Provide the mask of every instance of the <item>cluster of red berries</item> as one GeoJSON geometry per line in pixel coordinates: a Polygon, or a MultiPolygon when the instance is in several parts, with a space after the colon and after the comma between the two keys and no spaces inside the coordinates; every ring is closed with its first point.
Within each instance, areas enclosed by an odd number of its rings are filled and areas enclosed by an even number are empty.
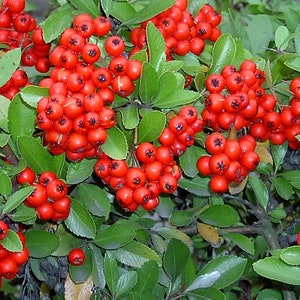
{"type": "Polygon", "coordinates": [[[205,83],[208,94],[205,100],[205,107],[202,112],[202,116],[204,125],[211,128],[215,131],[224,131],[228,130],[234,126],[238,130],[245,127],[249,127],[253,123],[259,121],[270,111],[274,111],[276,99],[273,95],[267,94],[261,86],[265,79],[265,73],[257,68],[255,63],[251,60],[245,60],[240,66],[239,70],[232,65],[228,65],[223,68],[220,74],[212,74],[207,77],[205,83]]]}
{"type": "Polygon", "coordinates": [[[102,58],[100,46],[90,41],[91,36],[104,37],[110,32],[111,24],[108,18],[101,16],[94,19],[89,14],[80,14],[73,19],[73,27],[65,30],[60,37],[60,43],[50,53],[50,62],[54,67],[51,71],[49,78],[45,78],[40,82],[40,86],[48,87],[50,96],[40,99],[37,109],[38,114],[36,120],[38,127],[46,132],[45,141],[49,146],[50,151],[54,154],[65,152],[69,160],[79,161],[86,157],[90,158],[95,156],[99,146],[105,142],[107,137],[106,129],[114,126],[117,121],[115,111],[109,107],[113,102],[116,94],[122,97],[127,97],[134,89],[134,81],[140,77],[142,65],[140,61],[127,59],[124,54],[125,44],[121,37],[112,35],[106,37],[103,43],[106,54],[102,58]],[[103,65],[98,68],[98,64],[103,65]]]}
{"type": "Polygon", "coordinates": [[[186,151],[187,147],[192,146],[195,141],[195,133],[201,132],[203,128],[203,124],[202,120],[198,116],[198,112],[195,107],[191,106],[183,106],[180,110],[178,114],[170,119],[168,125],[162,132],[158,139],[158,140],[162,146],[170,147],[171,153],[175,156],[181,156],[186,151]]]}
{"type": "Polygon", "coordinates": [[[191,52],[199,56],[204,50],[206,40],[213,42],[215,42],[221,34],[220,30],[216,27],[221,23],[221,14],[214,9],[214,7],[208,4],[203,5],[199,12],[194,16],[187,10],[188,0],[176,0],[176,3],[169,9],[142,23],[141,26],[136,28],[131,31],[130,38],[131,42],[136,46],[132,50],[131,54],[136,52],[143,48],[146,44],[146,27],[148,22],[152,22],[161,33],[165,41],[166,49],[166,57],[171,60],[174,54],[181,55],[181,56],[191,52]]]}
{"type": "Polygon", "coordinates": [[[107,137],[106,129],[114,126],[117,121],[116,114],[113,109],[104,106],[103,100],[98,93],[94,93],[86,95],[79,94],[68,97],[58,94],[54,94],[49,97],[44,97],[38,102],[36,120],[37,126],[45,132],[44,139],[51,153],[57,155],[65,152],[68,159],[74,161],[79,161],[86,157],[91,158],[97,155],[99,147],[106,141],[107,137]]]}
{"type": "Polygon", "coordinates": [[[162,145],[156,146],[149,142],[144,142],[137,146],[135,150],[134,156],[138,162],[137,166],[129,166],[125,160],[115,160],[104,156],[97,161],[94,167],[95,173],[116,192],[116,199],[120,206],[129,211],[135,211],[140,205],[147,210],[151,210],[158,206],[159,202],[159,196],[161,193],[172,194],[177,188],[181,173],[180,167],[176,164],[175,157],[182,155],[188,146],[191,146],[194,142],[194,133],[199,132],[202,128],[201,120],[199,119],[197,110],[191,106],[186,106],[180,110],[178,114],[170,119],[168,126],[163,131],[158,140],[162,145]]]}
{"type": "MultiPolygon", "coordinates": [[[[266,92],[262,85],[265,79],[265,75],[263,71],[257,68],[256,64],[251,60],[244,60],[240,66],[239,70],[232,65],[228,65],[224,67],[220,74],[212,74],[207,77],[205,84],[209,93],[205,100],[205,107],[202,112],[202,116],[204,125],[211,128],[215,131],[226,131],[233,127],[237,130],[244,128],[248,128],[248,133],[254,137],[257,141],[263,142],[268,140],[273,144],[277,145],[281,144],[287,140],[291,149],[298,149],[300,144],[296,137],[300,132],[299,126],[300,106],[300,100],[296,96],[291,100],[291,104],[285,107],[280,111],[275,111],[280,109],[277,98],[273,95],[266,92]]],[[[290,88],[292,92],[296,95],[300,80],[295,78],[291,83],[290,88]]]]}
{"type": "Polygon", "coordinates": [[[283,135],[288,142],[289,147],[294,150],[298,150],[300,147],[300,138],[299,140],[300,132],[300,77],[297,77],[290,82],[290,90],[293,95],[288,106],[283,107],[280,113],[282,127],[278,126],[277,131],[283,135]]]}
{"type": "Polygon", "coordinates": [[[51,220],[55,222],[60,221],[66,219],[69,215],[71,204],[71,198],[67,195],[68,191],[66,183],[62,180],[57,177],[53,172],[48,171],[44,172],[39,176],[37,177],[35,172],[30,168],[26,167],[22,172],[18,174],[16,179],[18,184],[22,185],[26,183],[34,187],[34,191],[24,200],[24,204],[30,207],[35,208],[38,218],[42,220],[51,220]]]}
{"type": "Polygon", "coordinates": [[[0,94],[9,99],[12,100],[15,95],[20,91],[20,89],[27,85],[29,83],[28,76],[25,70],[21,69],[17,69],[13,74],[9,80],[1,87],[0,88],[0,94]]]}
{"type": "MultiPolygon", "coordinates": [[[[29,252],[25,245],[25,236],[21,232],[17,232],[17,236],[18,235],[22,244],[22,250],[19,252],[13,252],[8,250],[0,243],[0,287],[2,284],[2,278],[8,279],[12,279],[19,273],[20,269],[27,261],[29,257],[29,252]]],[[[9,227],[6,222],[0,219],[0,241],[4,240],[7,236],[9,231],[9,227]]]]}
{"type": "Polygon", "coordinates": [[[197,161],[196,166],[202,176],[210,176],[209,186],[212,192],[219,193],[223,193],[227,191],[231,183],[240,183],[247,177],[248,173],[256,169],[260,161],[260,157],[255,151],[256,145],[256,141],[254,137],[250,135],[245,135],[240,138],[228,139],[222,134],[218,132],[214,132],[207,136],[205,143],[205,147],[209,155],[201,156],[197,161]]]}
{"type": "MultiPolygon", "coordinates": [[[[18,47],[22,49],[21,64],[23,66],[35,67],[37,71],[44,73],[48,71],[50,66],[49,59],[49,52],[51,45],[44,41],[41,27],[38,26],[34,17],[24,11],[25,7],[25,0],[21,0],[17,1],[13,0],[3,0],[0,13],[0,43],[6,45],[7,47],[1,50],[5,52],[18,47]]],[[[27,74],[22,69],[18,74],[13,76],[5,85],[1,87],[0,92],[1,94],[10,99],[20,90],[20,88],[25,86],[28,82],[27,74]]]]}

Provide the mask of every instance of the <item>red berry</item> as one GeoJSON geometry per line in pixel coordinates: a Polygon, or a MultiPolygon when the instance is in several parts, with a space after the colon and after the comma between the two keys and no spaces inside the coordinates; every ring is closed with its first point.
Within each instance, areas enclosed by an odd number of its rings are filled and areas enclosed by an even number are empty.
{"type": "Polygon", "coordinates": [[[22,172],[17,175],[16,179],[18,184],[22,185],[26,183],[30,184],[31,186],[34,183],[36,175],[34,171],[30,168],[29,167],[25,167],[25,168],[22,172]]]}
{"type": "Polygon", "coordinates": [[[225,148],[226,143],[226,139],[221,133],[217,132],[214,132],[207,136],[205,143],[206,150],[211,154],[218,154],[223,152],[225,148]]]}
{"type": "Polygon", "coordinates": [[[7,224],[8,223],[3,222],[5,221],[0,220],[0,240],[2,240],[7,236],[9,228],[7,224]]]}
{"type": "Polygon", "coordinates": [[[47,184],[46,188],[47,196],[53,200],[54,201],[55,201],[64,197],[65,197],[68,191],[67,186],[65,182],[59,179],[55,179],[47,184]]]}
{"type": "Polygon", "coordinates": [[[71,265],[78,266],[83,264],[85,260],[85,255],[84,251],[80,248],[75,248],[71,250],[68,255],[68,259],[71,265]]]}
{"type": "Polygon", "coordinates": [[[228,189],[229,184],[227,180],[224,176],[219,175],[215,175],[210,179],[209,186],[212,192],[217,193],[225,193],[228,189]]]}

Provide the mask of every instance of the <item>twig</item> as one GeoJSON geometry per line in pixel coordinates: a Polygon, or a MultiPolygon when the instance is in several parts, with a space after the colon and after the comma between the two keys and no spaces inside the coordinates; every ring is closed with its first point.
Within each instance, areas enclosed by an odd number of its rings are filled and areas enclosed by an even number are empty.
{"type": "Polygon", "coordinates": [[[19,162],[18,158],[16,156],[9,145],[7,144],[2,148],[3,150],[3,152],[5,156],[12,165],[17,166],[19,162]]]}

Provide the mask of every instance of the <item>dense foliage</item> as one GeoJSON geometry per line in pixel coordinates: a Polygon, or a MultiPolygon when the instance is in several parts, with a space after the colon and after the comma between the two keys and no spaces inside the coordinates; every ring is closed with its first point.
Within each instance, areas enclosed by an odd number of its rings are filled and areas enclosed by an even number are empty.
{"type": "Polygon", "coordinates": [[[249,299],[297,300],[300,296],[300,220],[299,216],[300,178],[300,14],[297,1],[254,1],[140,0],[113,1],[105,0],[57,0],[49,3],[49,12],[43,20],[36,20],[37,8],[28,0],[2,0],[0,16],[0,209],[0,261],[1,299],[249,299]]]}

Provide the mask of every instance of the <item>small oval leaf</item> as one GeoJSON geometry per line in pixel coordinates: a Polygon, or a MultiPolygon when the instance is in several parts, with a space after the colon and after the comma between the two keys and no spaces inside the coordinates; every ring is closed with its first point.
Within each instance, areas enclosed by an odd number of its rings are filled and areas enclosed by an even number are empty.
{"type": "Polygon", "coordinates": [[[280,257],[284,262],[290,265],[296,265],[294,266],[300,265],[300,246],[296,245],[297,246],[292,246],[285,249],[281,252],[280,257]]]}
{"type": "Polygon", "coordinates": [[[22,242],[16,232],[10,229],[8,231],[7,237],[6,235],[5,239],[2,239],[0,244],[6,249],[11,252],[21,252],[23,248],[22,242]]]}
{"type": "Polygon", "coordinates": [[[159,111],[152,111],[145,114],[140,122],[140,123],[138,127],[138,143],[141,143],[146,141],[151,142],[157,139],[165,126],[166,122],[166,118],[165,114],[159,111]]]}
{"type": "Polygon", "coordinates": [[[204,210],[201,214],[200,212],[199,218],[202,222],[215,226],[224,227],[228,227],[234,225],[239,219],[237,212],[228,205],[214,205],[204,210]]]}
{"type": "Polygon", "coordinates": [[[4,54],[1,58],[0,63],[0,86],[2,86],[10,79],[12,75],[19,66],[20,65],[21,53],[21,48],[16,48],[12,50],[10,50],[4,54]]]}
{"type": "Polygon", "coordinates": [[[282,282],[293,285],[300,285],[300,268],[297,266],[292,266],[287,264],[280,258],[274,256],[272,257],[268,257],[257,261],[253,264],[253,268],[255,272],[262,276],[270,279],[282,282]]]}
{"type": "Polygon", "coordinates": [[[117,249],[125,245],[131,241],[132,241],[135,235],[135,233],[134,229],[129,226],[124,226],[124,224],[116,224],[116,223],[102,230],[100,229],[97,233],[93,242],[98,246],[105,249],[117,249]]]}
{"type": "Polygon", "coordinates": [[[251,174],[248,178],[248,180],[251,186],[256,197],[256,201],[266,210],[269,200],[269,194],[266,186],[264,182],[259,178],[255,176],[251,176],[251,174]]]}
{"type": "Polygon", "coordinates": [[[23,101],[19,94],[14,97],[14,98],[10,103],[8,114],[8,128],[14,140],[17,140],[21,136],[25,135],[30,137],[34,132],[35,128],[35,124],[36,110],[32,107],[31,107],[23,101]]]}
{"type": "Polygon", "coordinates": [[[111,128],[110,127],[107,131],[108,136],[106,141],[101,147],[102,150],[109,156],[114,159],[125,159],[127,155],[128,151],[128,146],[126,138],[124,134],[119,128],[115,127],[111,128]]]}
{"type": "Polygon", "coordinates": [[[17,191],[8,197],[8,199],[4,206],[3,211],[3,213],[9,213],[16,208],[33,192],[35,188],[31,186],[27,186],[17,191]]]}
{"type": "Polygon", "coordinates": [[[30,256],[38,258],[45,257],[50,255],[56,250],[59,245],[60,241],[59,237],[52,233],[46,231],[40,230],[28,230],[25,236],[26,238],[26,246],[30,252],[30,256]]]}
{"type": "Polygon", "coordinates": [[[70,213],[68,217],[64,222],[68,229],[76,235],[79,236],[89,238],[94,238],[96,233],[96,226],[90,214],[87,210],[78,200],[74,199],[72,199],[72,205],[70,211],[70,213]]]}

